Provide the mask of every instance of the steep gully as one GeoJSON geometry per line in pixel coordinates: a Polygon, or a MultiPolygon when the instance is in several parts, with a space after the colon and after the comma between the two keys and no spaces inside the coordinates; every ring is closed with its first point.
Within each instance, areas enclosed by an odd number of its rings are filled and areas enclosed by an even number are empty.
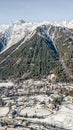
{"type": "MultiPolygon", "coordinates": [[[[61,55],[59,54],[59,62],[61,63],[64,73],[71,79],[73,79],[73,76],[70,70],[66,65],[61,55]]],[[[53,39],[54,38],[54,35],[56,31],[56,28],[54,32],[53,31],[53,36],[49,38],[51,38],[51,39],[57,52],[58,53],[59,53],[58,48],[56,46],[53,39]]],[[[48,32],[50,32],[51,25],[50,27],[48,32]]],[[[50,34],[48,35],[50,36],[50,34]]]]}

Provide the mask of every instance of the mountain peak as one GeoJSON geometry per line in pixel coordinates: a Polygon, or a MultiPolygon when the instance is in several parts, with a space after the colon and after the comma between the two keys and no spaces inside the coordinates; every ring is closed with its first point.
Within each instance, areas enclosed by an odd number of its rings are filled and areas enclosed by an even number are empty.
{"type": "Polygon", "coordinates": [[[69,28],[73,28],[73,20],[69,21],[66,21],[55,23],[56,26],[59,26],[69,28]]]}
{"type": "Polygon", "coordinates": [[[15,20],[14,24],[24,24],[25,22],[25,21],[21,19],[16,21],[15,20]]]}
{"type": "MultiPolygon", "coordinates": [[[[40,34],[44,33],[42,34],[45,34],[41,36],[44,36],[46,34],[47,34],[46,37],[49,33],[49,30],[53,39],[56,33],[56,28],[58,27],[62,28],[60,27],[65,28],[73,28],[73,20],[71,21],[66,21],[59,23],[55,23],[47,21],[42,22],[38,23],[26,22],[25,21],[21,19],[22,20],[18,20],[11,24],[4,26],[6,25],[2,26],[1,24],[0,29],[0,37],[3,33],[3,42],[0,43],[1,45],[1,50],[4,51],[15,44],[24,37],[28,36],[27,35],[35,30],[36,30],[40,29],[41,33],[40,34]],[[4,38],[5,35],[5,40],[4,38]]],[[[1,40],[2,42],[2,39],[1,40]]]]}

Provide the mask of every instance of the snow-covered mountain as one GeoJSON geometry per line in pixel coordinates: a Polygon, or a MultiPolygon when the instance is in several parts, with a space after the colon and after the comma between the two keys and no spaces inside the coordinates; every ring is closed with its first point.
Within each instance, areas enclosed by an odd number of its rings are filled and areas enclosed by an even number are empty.
{"type": "MultiPolygon", "coordinates": [[[[48,33],[52,25],[53,26],[58,27],[73,28],[73,21],[67,22],[69,21],[65,21],[61,23],[52,23],[47,21],[47,22],[38,23],[26,22],[22,20],[18,20],[20,21],[17,21],[8,25],[0,25],[0,53],[4,52],[4,51],[10,47],[15,44],[22,39],[22,38],[27,36],[32,32],[39,26],[43,26],[43,25],[47,26],[47,27],[48,33]]],[[[54,36],[54,32],[52,35],[52,39],[54,36]]]]}
{"type": "Polygon", "coordinates": [[[66,27],[71,29],[72,27],[73,29],[73,20],[71,21],[65,21],[58,23],[56,23],[56,26],[66,27]]]}
{"type": "MultiPolygon", "coordinates": [[[[22,21],[18,21],[16,22],[15,22],[9,25],[4,25],[0,26],[0,35],[4,37],[6,39],[6,46],[4,46],[5,42],[5,41],[1,42],[0,43],[1,44],[3,45],[1,50],[5,50],[4,49],[6,50],[7,49],[16,43],[24,37],[28,35],[31,31],[33,26],[32,25],[34,24],[30,23],[26,23],[22,21]]],[[[1,36],[0,38],[1,40],[1,36]]]]}
{"type": "Polygon", "coordinates": [[[47,75],[47,74],[54,73],[59,81],[68,81],[73,79],[73,34],[72,21],[70,22],[56,23],[46,22],[38,23],[26,22],[22,20],[20,20],[8,25],[1,25],[0,28],[0,78],[24,78],[31,78],[35,77],[40,78],[47,75]]]}

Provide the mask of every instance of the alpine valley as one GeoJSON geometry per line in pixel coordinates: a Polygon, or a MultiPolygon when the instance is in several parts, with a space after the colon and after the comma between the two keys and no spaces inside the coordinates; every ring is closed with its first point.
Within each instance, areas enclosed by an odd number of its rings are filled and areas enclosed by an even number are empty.
{"type": "Polygon", "coordinates": [[[65,21],[61,23],[56,23],[46,22],[38,23],[26,22],[22,20],[20,20],[8,25],[0,25],[0,130],[73,130],[73,21],[68,21],[70,22],[65,21]]]}

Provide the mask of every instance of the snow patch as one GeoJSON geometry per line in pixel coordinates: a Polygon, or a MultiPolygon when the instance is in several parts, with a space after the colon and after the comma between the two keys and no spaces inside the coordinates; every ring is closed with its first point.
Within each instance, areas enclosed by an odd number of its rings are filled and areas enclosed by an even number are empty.
{"type": "Polygon", "coordinates": [[[8,82],[0,82],[0,87],[7,87],[14,86],[14,83],[10,81],[8,82]]]}
{"type": "Polygon", "coordinates": [[[0,117],[5,116],[7,115],[9,111],[9,107],[0,107],[0,117]]]}

